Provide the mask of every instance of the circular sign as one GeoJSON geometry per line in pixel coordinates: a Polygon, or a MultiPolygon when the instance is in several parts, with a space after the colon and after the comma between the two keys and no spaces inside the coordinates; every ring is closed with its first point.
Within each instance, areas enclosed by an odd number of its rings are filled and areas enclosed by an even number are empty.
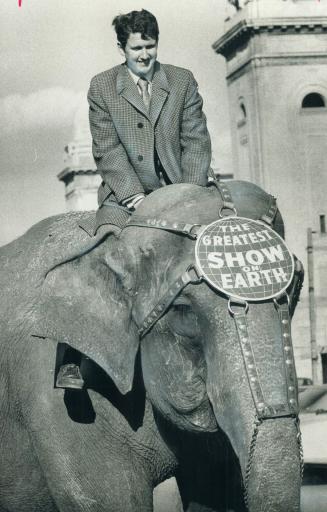
{"type": "Polygon", "coordinates": [[[259,301],[276,297],[285,291],[292,280],[294,269],[294,262],[293,257],[282,238],[274,231],[262,222],[240,217],[225,217],[206,226],[197,239],[195,250],[196,262],[202,276],[214,287],[228,296],[250,301],[259,301]]]}

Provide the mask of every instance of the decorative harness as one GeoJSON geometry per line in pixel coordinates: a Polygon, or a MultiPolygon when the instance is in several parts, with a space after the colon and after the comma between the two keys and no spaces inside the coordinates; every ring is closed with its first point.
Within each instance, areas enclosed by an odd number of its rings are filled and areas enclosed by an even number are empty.
{"type": "MultiPolygon", "coordinates": [[[[262,298],[251,297],[246,299],[229,293],[226,289],[219,287],[201,267],[201,254],[199,255],[199,243],[208,226],[178,222],[172,222],[165,219],[150,218],[134,215],[127,222],[126,227],[135,226],[158,229],[167,231],[188,237],[196,242],[196,262],[189,265],[185,271],[170,285],[168,289],[146,316],[139,329],[140,340],[150,331],[155,324],[168,310],[177,297],[188,284],[196,285],[204,281],[228,296],[228,310],[235,323],[247,376],[256,412],[256,416],[245,479],[245,501],[247,505],[247,488],[254,450],[259,426],[263,420],[284,417],[294,417],[298,428],[297,416],[299,411],[296,372],[292,345],[290,323],[290,300],[286,291],[295,275],[300,273],[302,266],[297,260],[295,270],[293,256],[288,253],[292,266],[286,286],[278,293],[273,292],[262,298]],[[279,316],[282,336],[283,358],[286,380],[286,386],[287,402],[278,404],[268,404],[265,399],[256,364],[252,345],[248,331],[247,313],[249,309],[249,301],[273,300],[279,316]]],[[[215,227],[225,219],[225,224],[234,219],[244,224],[247,222],[266,227],[266,237],[273,235],[280,238],[271,228],[277,212],[276,198],[270,196],[266,212],[257,221],[238,217],[236,209],[230,192],[226,184],[215,181],[211,183],[216,187],[222,199],[222,205],[219,211],[220,220],[209,225],[215,227]]],[[[301,465],[301,475],[303,471],[302,447],[299,427],[298,437],[301,465]]],[[[293,288],[298,286],[298,282],[294,282],[293,288]]],[[[223,252],[214,254],[223,255],[223,252]]]]}
{"type": "MultiPolygon", "coordinates": [[[[287,385],[287,403],[272,406],[265,402],[255,361],[251,341],[248,334],[247,319],[247,314],[249,307],[248,301],[229,295],[228,309],[235,322],[248,379],[257,413],[259,419],[264,419],[285,416],[294,416],[298,414],[298,407],[296,374],[290,329],[289,300],[288,293],[284,292],[277,297],[272,297],[279,315],[281,326],[283,345],[283,356],[287,385]],[[242,311],[234,311],[233,305],[242,306],[242,311]]],[[[139,329],[139,335],[141,339],[150,331],[155,324],[167,311],[171,305],[186,286],[190,284],[198,284],[208,279],[196,264],[191,264],[180,277],[175,280],[144,319],[139,329]]],[[[198,237],[204,226],[197,224],[191,224],[152,218],[148,218],[135,215],[128,220],[126,227],[135,226],[159,229],[187,236],[195,241],[198,237]]],[[[232,217],[224,213],[231,210],[236,218],[237,213],[229,190],[225,184],[214,182],[215,186],[221,195],[223,203],[219,211],[220,218],[227,217],[232,217]]],[[[271,195],[267,210],[260,220],[271,227],[277,212],[276,199],[271,195]]],[[[226,290],[221,290],[226,294],[226,290]]]]}

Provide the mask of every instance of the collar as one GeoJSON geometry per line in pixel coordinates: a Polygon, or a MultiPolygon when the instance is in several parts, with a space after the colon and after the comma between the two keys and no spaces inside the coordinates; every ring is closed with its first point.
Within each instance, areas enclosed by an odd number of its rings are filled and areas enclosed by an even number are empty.
{"type": "MultiPolygon", "coordinates": [[[[132,74],[125,63],[120,66],[118,71],[117,80],[117,93],[120,94],[122,93],[124,89],[129,88],[134,81],[132,74]]],[[[166,92],[170,92],[170,88],[167,77],[162,65],[157,61],[156,62],[154,68],[154,72],[152,80],[153,87],[165,90],[166,92]]],[[[137,81],[139,78],[137,76],[137,81]]]]}
{"type": "MultiPolygon", "coordinates": [[[[141,77],[140,77],[133,72],[132,73],[131,69],[126,66],[129,73],[133,80],[135,84],[138,84],[138,82],[141,77]]],[[[153,76],[152,74],[151,79],[151,80],[147,77],[145,76],[144,78],[150,83],[152,82],[153,76]]]]}

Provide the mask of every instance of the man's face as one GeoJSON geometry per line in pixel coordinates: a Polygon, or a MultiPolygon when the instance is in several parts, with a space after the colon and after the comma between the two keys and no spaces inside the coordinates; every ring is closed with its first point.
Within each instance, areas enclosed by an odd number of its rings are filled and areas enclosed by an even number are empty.
{"type": "Polygon", "coordinates": [[[121,50],[125,57],[129,69],[138,76],[150,78],[153,72],[153,68],[156,61],[158,44],[156,40],[151,38],[145,39],[142,38],[141,33],[131,33],[127,41],[125,48],[121,50]]]}

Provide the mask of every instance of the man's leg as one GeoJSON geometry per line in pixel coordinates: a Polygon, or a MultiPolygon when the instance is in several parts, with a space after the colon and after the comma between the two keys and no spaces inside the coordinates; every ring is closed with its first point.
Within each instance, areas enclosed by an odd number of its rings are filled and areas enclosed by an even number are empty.
{"type": "Polygon", "coordinates": [[[82,359],[82,354],[65,344],[60,344],[58,348],[58,358],[60,366],[59,371],[57,375],[56,382],[56,387],[70,389],[75,389],[80,390],[84,387],[84,382],[83,378],[81,374],[80,367],[82,359]]]}

